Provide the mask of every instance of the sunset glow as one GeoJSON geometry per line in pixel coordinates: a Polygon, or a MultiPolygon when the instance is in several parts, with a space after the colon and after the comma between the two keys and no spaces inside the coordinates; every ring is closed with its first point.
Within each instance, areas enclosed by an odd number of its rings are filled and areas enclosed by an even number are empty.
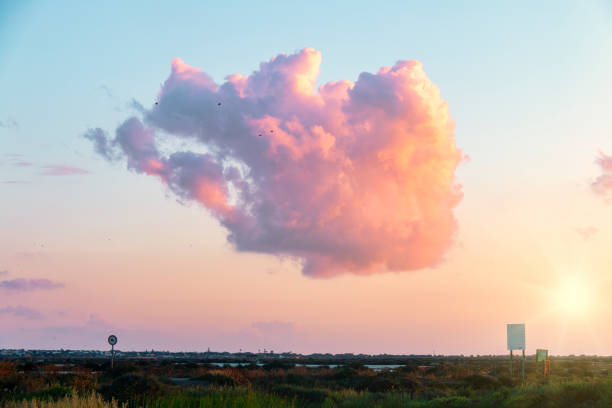
{"type": "Polygon", "coordinates": [[[525,323],[529,356],[539,347],[555,355],[612,355],[612,255],[612,7],[607,1],[473,2],[308,2],[303,8],[289,2],[188,2],[181,8],[171,2],[56,2],[42,0],[34,2],[0,2],[0,343],[0,348],[106,349],[108,333],[117,334],[121,349],[252,351],[262,349],[308,353],[506,355],[506,324],[525,323]]]}
{"type": "Polygon", "coordinates": [[[592,314],[597,304],[596,294],[592,287],[592,283],[579,276],[565,276],[554,290],[553,302],[558,310],[564,317],[576,319],[588,317],[592,314]]]}

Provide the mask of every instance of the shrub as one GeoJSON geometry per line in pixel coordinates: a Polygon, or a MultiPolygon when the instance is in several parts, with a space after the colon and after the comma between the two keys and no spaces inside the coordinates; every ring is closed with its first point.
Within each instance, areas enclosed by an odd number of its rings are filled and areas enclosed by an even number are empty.
{"type": "Polygon", "coordinates": [[[115,399],[120,402],[127,402],[131,400],[147,400],[162,395],[162,387],[159,381],[151,377],[133,373],[129,373],[118,377],[109,386],[104,387],[100,390],[107,399],[115,399]]]}
{"type": "Polygon", "coordinates": [[[370,380],[364,383],[364,388],[372,392],[376,392],[380,393],[384,392],[388,392],[398,388],[399,386],[398,382],[384,377],[379,376],[375,376],[370,380]]]}
{"type": "Polygon", "coordinates": [[[237,382],[232,378],[228,376],[222,374],[214,373],[206,373],[193,378],[191,380],[200,381],[205,381],[213,385],[224,386],[236,386],[237,382]]]}
{"type": "Polygon", "coordinates": [[[30,398],[46,401],[57,401],[57,400],[69,397],[72,395],[72,390],[67,387],[55,384],[51,386],[35,392],[30,394],[30,398]]]}
{"type": "Polygon", "coordinates": [[[475,389],[482,390],[482,389],[491,390],[497,389],[501,387],[500,381],[496,378],[491,376],[485,375],[481,375],[475,374],[465,378],[464,381],[468,387],[475,389]]]}
{"type": "Polygon", "coordinates": [[[272,393],[276,395],[290,399],[294,398],[299,400],[303,402],[309,403],[322,404],[328,397],[328,393],[324,390],[312,388],[307,388],[289,385],[279,385],[272,388],[272,393]]]}
{"type": "Polygon", "coordinates": [[[283,370],[287,370],[295,367],[295,363],[294,363],[287,361],[277,360],[273,360],[273,361],[265,363],[262,367],[266,370],[273,370],[278,369],[283,370]]]}
{"type": "Polygon", "coordinates": [[[0,378],[12,376],[16,374],[17,372],[16,368],[16,364],[6,361],[0,361],[0,378]]]}

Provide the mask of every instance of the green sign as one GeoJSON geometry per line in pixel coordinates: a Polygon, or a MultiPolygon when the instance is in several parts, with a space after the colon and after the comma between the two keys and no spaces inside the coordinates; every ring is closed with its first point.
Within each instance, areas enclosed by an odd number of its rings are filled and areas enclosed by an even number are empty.
{"type": "Polygon", "coordinates": [[[525,324],[507,324],[507,350],[525,350],[525,324]]]}
{"type": "Polygon", "coordinates": [[[537,349],[536,354],[536,361],[538,362],[542,362],[548,359],[548,350],[544,349],[537,349]]]}

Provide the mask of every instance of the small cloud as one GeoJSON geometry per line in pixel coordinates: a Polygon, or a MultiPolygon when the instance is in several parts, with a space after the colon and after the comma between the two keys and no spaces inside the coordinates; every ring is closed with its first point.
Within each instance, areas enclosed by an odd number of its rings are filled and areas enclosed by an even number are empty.
{"type": "Polygon", "coordinates": [[[20,252],[16,252],[13,256],[17,259],[31,260],[34,259],[43,259],[49,256],[43,252],[39,251],[22,251],[20,252]]]}
{"type": "Polygon", "coordinates": [[[133,109],[142,114],[144,114],[146,113],[146,109],[145,108],[140,102],[133,98],[128,104],[128,108],[129,108],[133,109]]]}
{"type": "Polygon", "coordinates": [[[27,167],[32,165],[32,163],[24,160],[24,156],[20,154],[6,154],[5,157],[7,158],[6,163],[13,166],[23,167],[27,167]]]}
{"type": "Polygon", "coordinates": [[[98,314],[90,314],[89,319],[86,324],[86,326],[90,327],[103,328],[111,328],[112,326],[98,314]]]}
{"type": "Polygon", "coordinates": [[[40,320],[44,317],[40,312],[34,309],[19,305],[17,306],[9,306],[0,308],[0,315],[12,315],[16,317],[19,317],[30,320],[40,320]]]}
{"type": "Polygon", "coordinates": [[[28,181],[18,180],[9,180],[5,181],[1,181],[0,183],[5,184],[26,184],[27,182],[28,181]]]}
{"type": "Polygon", "coordinates": [[[252,338],[253,340],[270,349],[277,349],[283,347],[287,344],[295,344],[296,340],[300,337],[294,323],[293,322],[271,321],[260,321],[252,323],[250,330],[244,330],[242,338],[252,338]]]}
{"type": "Polygon", "coordinates": [[[599,195],[605,196],[612,191],[612,156],[607,155],[601,151],[600,151],[598,156],[594,162],[600,167],[601,173],[591,184],[591,188],[593,192],[599,195]]]}
{"type": "Polygon", "coordinates": [[[56,282],[46,279],[28,279],[18,278],[16,279],[0,281],[0,289],[7,291],[14,292],[24,292],[38,290],[50,290],[63,288],[66,286],[60,282],[56,282]]]}
{"type": "Polygon", "coordinates": [[[295,326],[293,322],[286,322],[274,321],[266,322],[260,321],[252,323],[252,327],[256,329],[263,334],[270,334],[274,335],[285,334],[283,335],[292,334],[295,332],[295,326]]]}
{"type": "Polygon", "coordinates": [[[19,123],[13,119],[10,118],[5,120],[0,120],[0,128],[5,128],[9,129],[11,128],[18,129],[19,127],[19,123]]]}
{"type": "Polygon", "coordinates": [[[576,232],[581,236],[584,241],[588,241],[595,233],[599,232],[599,229],[595,227],[591,226],[586,226],[588,227],[578,227],[574,228],[575,232],[576,232]]]}
{"type": "Polygon", "coordinates": [[[25,167],[32,166],[32,163],[30,162],[28,162],[20,160],[18,161],[16,161],[10,164],[14,164],[12,165],[20,167],[25,167]]]}
{"type": "Polygon", "coordinates": [[[98,89],[102,90],[108,97],[112,99],[116,99],[115,95],[110,91],[109,87],[105,85],[101,85],[98,89]]]}
{"type": "Polygon", "coordinates": [[[0,270],[0,276],[8,275],[8,271],[6,270],[0,270]]]}
{"type": "Polygon", "coordinates": [[[42,175],[57,176],[75,175],[90,174],[91,172],[87,170],[80,168],[71,166],[61,165],[48,165],[43,167],[44,171],[41,173],[42,175]]]}
{"type": "Polygon", "coordinates": [[[99,128],[91,129],[87,130],[83,136],[83,137],[93,142],[95,152],[97,153],[107,160],[112,161],[117,158],[117,153],[114,148],[114,146],[107,138],[106,134],[103,130],[99,128]]]}

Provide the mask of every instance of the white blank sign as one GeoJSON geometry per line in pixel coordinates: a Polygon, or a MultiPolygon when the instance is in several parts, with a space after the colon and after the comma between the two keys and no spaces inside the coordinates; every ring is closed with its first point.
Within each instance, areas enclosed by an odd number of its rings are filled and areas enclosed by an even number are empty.
{"type": "Polygon", "coordinates": [[[525,324],[507,324],[507,350],[525,350],[525,324]]]}

